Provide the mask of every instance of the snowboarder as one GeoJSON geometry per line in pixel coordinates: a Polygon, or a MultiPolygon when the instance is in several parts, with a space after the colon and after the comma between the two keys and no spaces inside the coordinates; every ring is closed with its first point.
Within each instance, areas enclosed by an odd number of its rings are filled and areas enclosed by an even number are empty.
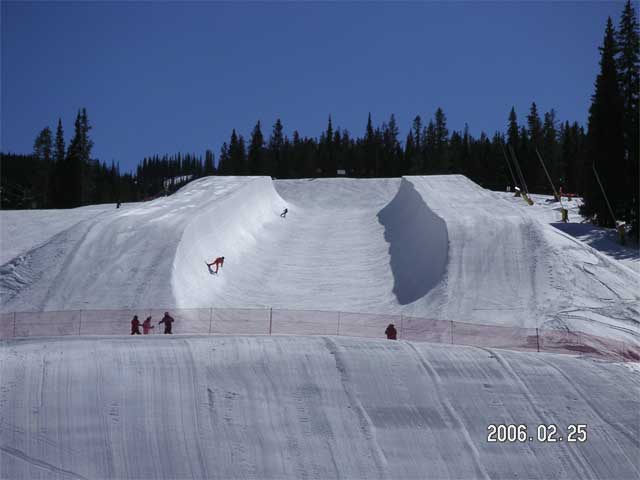
{"type": "Polygon", "coordinates": [[[385,332],[387,339],[394,340],[398,339],[397,338],[397,331],[394,325],[395,324],[389,324],[386,329],[385,332]]]}
{"type": "Polygon", "coordinates": [[[216,269],[213,273],[218,273],[218,269],[223,266],[225,256],[221,256],[223,257],[218,257],[211,263],[206,263],[209,269],[210,270],[211,270],[211,266],[215,265],[216,269]]]}
{"type": "Polygon", "coordinates": [[[288,213],[288,209],[286,207],[280,215],[282,218],[286,218],[286,214],[288,213]]]}
{"type": "Polygon", "coordinates": [[[164,334],[172,334],[172,324],[175,320],[170,316],[168,312],[164,312],[164,316],[160,322],[158,323],[160,324],[164,323],[165,327],[164,334]]]}
{"type": "Polygon", "coordinates": [[[146,319],[142,324],[143,330],[143,334],[146,335],[150,333],[150,330],[154,328],[155,327],[151,325],[151,316],[150,316],[146,318],[146,319]]]}
{"type": "Polygon", "coordinates": [[[136,316],[135,314],[131,322],[131,335],[139,335],[141,334],[139,330],[140,324],[137,314],[136,316]]]}

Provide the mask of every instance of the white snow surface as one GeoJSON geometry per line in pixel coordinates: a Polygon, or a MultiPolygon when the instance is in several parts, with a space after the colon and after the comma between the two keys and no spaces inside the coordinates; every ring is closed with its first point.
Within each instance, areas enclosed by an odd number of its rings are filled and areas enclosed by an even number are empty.
{"type": "MultiPolygon", "coordinates": [[[[620,244],[616,230],[598,227],[586,221],[579,213],[579,209],[582,204],[582,198],[568,199],[563,197],[562,205],[568,212],[568,223],[561,223],[561,205],[549,195],[530,194],[534,204],[526,209],[528,213],[543,222],[552,224],[556,228],[574,237],[632,269],[637,273],[640,273],[640,249],[637,243],[630,240],[624,245],[620,244]]],[[[523,200],[514,196],[513,193],[498,192],[504,199],[519,205],[523,205],[523,200]]]]}
{"type": "Polygon", "coordinates": [[[0,210],[0,266],[50,241],[57,235],[62,234],[67,230],[86,220],[99,216],[116,208],[112,205],[97,205],[65,210],[0,210]]]}
{"type": "Polygon", "coordinates": [[[631,479],[640,476],[640,431],[638,419],[640,376],[621,365],[552,354],[522,353],[470,347],[334,337],[150,337],[94,337],[19,339],[0,342],[0,477],[15,479],[89,479],[282,478],[417,479],[504,478],[631,479]],[[488,424],[525,424],[532,441],[501,443],[487,442],[488,424]],[[544,444],[536,439],[537,426],[555,424],[562,441],[544,444]],[[587,424],[587,442],[567,443],[568,425],[587,424]]]}
{"type": "MultiPolygon", "coordinates": [[[[0,478],[21,479],[347,478],[351,479],[502,478],[628,479],[640,477],[640,370],[635,366],[547,353],[514,352],[477,347],[326,336],[224,336],[154,335],[17,338],[0,341],[0,478]],[[531,442],[487,443],[488,424],[526,424],[531,442]],[[562,441],[545,444],[534,439],[538,425],[557,424],[562,441]],[[569,424],[587,424],[587,443],[566,442],[569,424]]],[[[598,251],[559,225],[556,207],[538,198],[532,208],[510,195],[487,191],[460,175],[368,180],[318,179],[273,181],[267,177],[211,177],[194,181],[172,196],[144,203],[44,212],[0,212],[0,298],[2,311],[148,307],[251,306],[404,314],[500,325],[557,327],[638,342],[640,310],[639,274],[613,250],[598,251]],[[210,274],[204,262],[225,255],[225,264],[217,275],[210,274]]],[[[571,209],[570,221],[578,224],[577,210],[571,209]]]]}
{"type": "Polygon", "coordinates": [[[527,327],[548,326],[560,328],[603,330],[600,334],[638,338],[640,313],[639,273],[554,227],[557,213],[539,200],[533,208],[507,194],[487,191],[461,175],[383,179],[313,179],[273,181],[268,177],[208,177],[194,181],[172,196],[110,210],[100,207],[49,213],[49,227],[36,235],[28,234],[38,229],[28,213],[2,212],[3,244],[11,245],[2,258],[14,257],[0,267],[0,295],[2,312],[110,308],[270,307],[286,309],[398,314],[468,322],[527,327]],[[218,256],[225,256],[224,267],[213,276],[204,263],[218,256]],[[285,206],[290,210],[285,219],[279,215],[285,206]]]}

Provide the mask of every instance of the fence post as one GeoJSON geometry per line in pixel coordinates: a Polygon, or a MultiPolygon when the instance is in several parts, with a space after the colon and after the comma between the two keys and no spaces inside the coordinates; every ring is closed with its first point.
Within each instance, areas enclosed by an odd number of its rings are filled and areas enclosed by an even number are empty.
{"type": "Polygon", "coordinates": [[[16,312],[13,312],[13,336],[15,339],[16,335],[16,312]]]}
{"type": "Polygon", "coordinates": [[[341,313],[342,312],[338,311],[338,319],[337,332],[337,336],[341,335],[340,334],[341,315],[341,313]]]}
{"type": "Polygon", "coordinates": [[[272,307],[270,307],[269,316],[269,335],[273,334],[272,333],[272,307]]]}
{"type": "Polygon", "coordinates": [[[539,330],[536,326],[536,336],[537,348],[537,352],[540,352],[539,335],[539,330]]]}
{"type": "Polygon", "coordinates": [[[82,320],[82,310],[80,310],[79,313],[79,319],[78,336],[82,335],[81,334],[82,320]]]}
{"type": "Polygon", "coordinates": [[[452,319],[450,322],[450,328],[451,340],[451,344],[455,343],[454,342],[453,326],[454,326],[452,319]]]}

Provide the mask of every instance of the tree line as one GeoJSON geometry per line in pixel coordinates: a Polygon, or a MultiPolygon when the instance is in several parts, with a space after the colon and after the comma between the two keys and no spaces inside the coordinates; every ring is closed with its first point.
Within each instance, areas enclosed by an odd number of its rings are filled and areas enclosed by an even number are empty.
{"type": "Polygon", "coordinates": [[[147,157],[142,160],[134,173],[121,173],[117,164],[107,165],[91,158],[93,143],[89,137],[90,126],[85,108],[78,112],[72,141],[66,150],[60,119],[54,139],[48,126],[37,135],[32,155],[2,154],[2,208],[32,208],[72,207],[94,203],[134,201],[172,192],[190,180],[206,175],[268,175],[276,178],[351,177],[362,178],[441,174],[463,174],[486,188],[502,190],[513,183],[513,153],[530,192],[554,193],[539,159],[542,159],[555,186],[584,197],[583,214],[603,226],[614,227],[614,219],[631,223],[634,236],[638,236],[639,143],[638,104],[640,42],[636,14],[629,0],[623,10],[617,31],[609,17],[600,51],[600,70],[595,83],[586,131],[578,122],[560,121],[553,109],[542,114],[534,101],[520,121],[513,107],[506,117],[506,131],[472,136],[467,125],[461,130],[449,130],[444,109],[438,108],[430,119],[415,116],[406,136],[401,140],[397,121],[393,114],[380,125],[375,125],[369,113],[362,136],[353,136],[348,130],[334,127],[331,115],[319,137],[304,137],[296,130],[288,137],[279,118],[266,137],[260,120],[256,123],[247,140],[235,128],[220,149],[217,161],[211,149],[205,152],[204,157],[191,153],[147,157]]]}
{"type": "MultiPolygon", "coordinates": [[[[75,134],[69,148],[65,149],[61,120],[54,140],[48,126],[35,138],[33,155],[3,155],[3,195],[5,179],[21,184],[29,202],[35,202],[38,208],[70,207],[102,202],[138,200],[173,191],[189,180],[209,175],[266,175],[281,179],[344,176],[362,178],[459,173],[488,188],[503,189],[512,183],[504,154],[504,147],[507,143],[513,146],[531,190],[541,192],[551,192],[534,150],[539,149],[557,181],[566,184],[569,191],[581,191],[583,180],[580,175],[585,143],[585,132],[577,123],[558,122],[553,110],[544,114],[543,122],[533,102],[524,124],[519,125],[515,110],[511,109],[506,137],[498,131],[490,138],[483,132],[477,138],[470,134],[466,124],[464,130],[449,132],[446,115],[440,107],[426,124],[419,115],[415,117],[404,141],[399,140],[399,129],[394,115],[380,125],[375,126],[369,113],[363,137],[353,137],[348,130],[333,127],[332,117],[328,118],[327,127],[317,138],[301,136],[296,130],[290,139],[285,133],[281,120],[277,119],[268,137],[263,134],[260,120],[254,126],[248,142],[234,128],[228,142],[223,142],[217,162],[211,149],[205,152],[204,158],[193,153],[156,155],[143,158],[133,174],[121,173],[117,164],[106,165],[90,157],[93,144],[88,135],[90,128],[85,108],[78,112],[75,134]]],[[[14,204],[21,199],[9,196],[2,202],[6,205],[14,204]]],[[[7,195],[15,191],[7,188],[7,195]]]]}

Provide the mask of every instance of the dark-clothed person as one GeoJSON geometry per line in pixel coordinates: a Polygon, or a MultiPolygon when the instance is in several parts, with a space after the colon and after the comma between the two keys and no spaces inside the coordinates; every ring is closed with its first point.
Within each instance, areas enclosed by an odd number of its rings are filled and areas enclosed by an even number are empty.
{"type": "Polygon", "coordinates": [[[394,325],[395,324],[389,324],[385,331],[387,338],[388,339],[392,340],[396,340],[397,338],[397,331],[394,325]]]}
{"type": "Polygon", "coordinates": [[[141,334],[139,330],[140,324],[140,323],[136,314],[132,319],[131,324],[131,335],[139,335],[141,334]]]}
{"type": "Polygon", "coordinates": [[[158,323],[160,324],[164,323],[165,327],[164,332],[164,334],[172,334],[172,323],[175,321],[173,317],[170,316],[168,312],[165,312],[164,316],[160,322],[158,323]]]}

